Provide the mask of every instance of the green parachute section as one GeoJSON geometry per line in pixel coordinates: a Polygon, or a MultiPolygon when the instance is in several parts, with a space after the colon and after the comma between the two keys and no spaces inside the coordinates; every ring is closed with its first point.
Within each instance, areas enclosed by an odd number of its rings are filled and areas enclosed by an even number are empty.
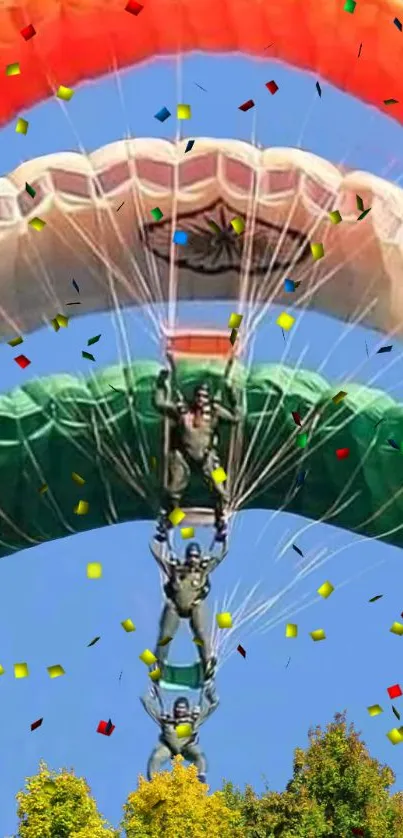
{"type": "MultiPolygon", "coordinates": [[[[155,519],[161,500],[160,489],[163,471],[163,423],[152,406],[152,391],[160,366],[153,362],[137,362],[128,367],[118,366],[101,371],[86,381],[66,374],[37,380],[0,398],[0,556],[74,533],[126,521],[155,519]],[[86,515],[77,515],[74,511],[80,499],[90,504],[86,515]],[[72,471],[86,480],[80,487],[72,479],[72,471]]],[[[276,365],[266,365],[248,370],[235,366],[231,379],[239,386],[245,409],[245,420],[229,475],[241,508],[282,509],[403,547],[403,456],[387,442],[392,438],[398,446],[403,439],[403,408],[383,393],[355,384],[331,385],[317,374],[276,365]],[[296,440],[302,429],[295,424],[291,412],[298,411],[302,420],[317,407],[319,412],[310,424],[308,444],[302,449],[296,440]],[[338,406],[331,399],[342,388],[349,393],[338,406]],[[337,460],[336,449],[350,448],[349,458],[337,460]],[[243,492],[259,480],[251,495],[242,499],[243,492]],[[298,474],[306,471],[305,483],[298,487],[298,474]]],[[[223,364],[207,359],[202,364],[189,361],[177,364],[177,384],[188,397],[196,383],[208,379],[216,388],[222,386],[223,364]]],[[[206,507],[212,503],[207,488],[195,480],[181,506],[206,507]]],[[[227,464],[231,431],[226,427],[221,435],[222,463],[227,464]]]]}

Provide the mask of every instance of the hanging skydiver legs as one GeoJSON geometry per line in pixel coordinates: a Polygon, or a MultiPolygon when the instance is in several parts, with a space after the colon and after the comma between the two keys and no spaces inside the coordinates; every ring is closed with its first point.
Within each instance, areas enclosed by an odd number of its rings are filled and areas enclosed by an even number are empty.
{"type": "Polygon", "coordinates": [[[161,699],[156,688],[152,687],[148,695],[140,699],[146,711],[160,727],[161,732],[158,743],[154,749],[148,761],[147,776],[149,780],[162,769],[165,763],[169,760],[180,754],[188,761],[196,765],[200,782],[206,782],[207,762],[198,742],[198,733],[202,725],[218,706],[219,701],[211,684],[202,691],[200,706],[195,705],[190,706],[188,699],[180,696],[174,703],[171,713],[166,713],[161,699]],[[176,729],[179,724],[189,724],[191,729],[189,735],[185,737],[180,737],[176,729]]]}
{"type": "Polygon", "coordinates": [[[164,590],[166,601],[160,618],[158,638],[155,653],[162,671],[167,659],[169,650],[167,641],[173,639],[179,627],[181,619],[188,619],[195,639],[204,674],[204,680],[208,681],[214,677],[216,661],[212,654],[207,616],[205,608],[205,601],[211,589],[209,576],[223,560],[228,552],[227,543],[227,530],[222,528],[216,533],[215,542],[220,544],[220,550],[217,554],[203,555],[200,545],[194,542],[187,546],[183,564],[169,547],[168,534],[160,525],[154,538],[150,544],[150,549],[166,579],[164,590]]]}

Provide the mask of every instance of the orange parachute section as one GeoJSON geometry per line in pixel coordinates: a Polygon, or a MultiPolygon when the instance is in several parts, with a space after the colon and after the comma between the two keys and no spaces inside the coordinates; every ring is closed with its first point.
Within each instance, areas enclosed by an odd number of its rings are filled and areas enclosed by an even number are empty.
{"type": "Polygon", "coordinates": [[[325,0],[319,3],[283,0],[273,3],[263,0],[144,0],[137,4],[132,0],[134,8],[142,6],[138,14],[129,14],[125,9],[128,0],[0,0],[0,125],[9,121],[22,110],[50,96],[61,85],[73,87],[78,82],[108,73],[114,68],[123,68],[153,57],[192,51],[237,52],[279,60],[314,73],[320,78],[372,105],[403,123],[403,77],[398,68],[403,65],[403,35],[393,20],[403,15],[401,4],[391,0],[358,0],[353,14],[344,11],[344,0],[325,0]],[[5,66],[19,62],[22,74],[9,77],[5,75],[5,66]],[[30,25],[34,27],[36,35],[25,41],[20,30],[30,25]],[[399,102],[390,106],[383,105],[388,98],[399,102]]]}

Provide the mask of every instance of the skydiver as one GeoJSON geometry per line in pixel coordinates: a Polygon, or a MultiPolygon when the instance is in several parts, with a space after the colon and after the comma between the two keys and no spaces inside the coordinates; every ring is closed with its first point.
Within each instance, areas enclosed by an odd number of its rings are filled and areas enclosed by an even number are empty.
{"type": "Polygon", "coordinates": [[[158,690],[153,685],[147,696],[140,699],[145,710],[156,723],[160,726],[161,732],[158,743],[149,758],[147,768],[147,776],[149,780],[162,769],[164,763],[180,754],[188,761],[196,765],[198,772],[198,777],[201,782],[206,782],[207,763],[206,758],[198,743],[198,733],[201,726],[218,707],[219,701],[212,684],[205,686],[201,694],[200,706],[190,706],[188,699],[182,696],[175,700],[171,713],[166,713],[158,690]],[[192,730],[191,735],[180,739],[176,731],[177,724],[190,723],[192,730]]]}
{"type": "Polygon", "coordinates": [[[211,588],[209,576],[223,560],[228,552],[227,539],[227,529],[222,527],[216,528],[215,543],[222,544],[219,553],[203,555],[200,545],[194,541],[186,547],[184,563],[170,549],[167,530],[160,524],[149,548],[167,580],[164,586],[166,601],[160,619],[156,653],[161,669],[165,663],[169,652],[167,643],[162,642],[168,638],[173,639],[178,630],[181,619],[188,619],[195,639],[203,669],[205,681],[213,678],[217,661],[212,655],[204,600],[208,597],[211,588]]]}
{"type": "Polygon", "coordinates": [[[234,388],[225,375],[225,385],[228,395],[229,407],[224,407],[221,402],[221,391],[212,395],[208,384],[202,383],[195,388],[191,403],[186,402],[180,392],[173,386],[174,370],[172,359],[169,355],[171,370],[162,369],[156,382],[153,398],[154,407],[163,416],[171,421],[171,428],[168,461],[168,476],[166,490],[169,509],[168,513],[180,505],[181,498],[189,483],[192,471],[199,470],[215,495],[215,510],[216,522],[224,526],[227,500],[227,493],[224,484],[213,481],[211,475],[212,471],[220,466],[220,460],[218,452],[218,431],[220,422],[225,422],[235,425],[239,423],[241,415],[234,388]]]}

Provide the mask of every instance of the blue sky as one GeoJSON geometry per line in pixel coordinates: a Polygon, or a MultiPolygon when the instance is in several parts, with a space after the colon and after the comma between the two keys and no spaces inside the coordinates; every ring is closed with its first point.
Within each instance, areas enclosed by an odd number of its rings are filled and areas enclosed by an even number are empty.
{"type": "MultiPolygon", "coordinates": [[[[117,826],[125,799],[144,769],[158,732],[141,708],[138,696],[148,687],[146,671],[137,657],[145,647],[153,646],[161,601],[158,572],[147,550],[153,524],[143,522],[94,531],[25,551],[0,562],[0,661],[7,673],[0,679],[2,778],[0,789],[0,833],[7,836],[16,830],[15,794],[43,757],[52,768],[70,767],[87,778],[102,812],[117,826]],[[86,563],[102,560],[104,578],[91,582],[86,577],[86,563]],[[111,717],[117,729],[109,739],[95,734],[98,721],[111,717]],[[20,682],[13,679],[12,664],[27,660],[31,677],[20,682]],[[45,668],[59,662],[65,667],[66,677],[50,681],[45,668]],[[125,635],[119,623],[130,615],[137,627],[136,633],[125,635]],[[43,726],[31,734],[30,723],[43,716],[43,726]],[[98,634],[102,640],[90,650],[86,645],[98,634]]],[[[315,524],[299,535],[306,522],[294,516],[263,511],[237,515],[228,558],[213,577],[213,598],[219,602],[239,582],[238,605],[257,582],[263,598],[272,596],[295,579],[297,556],[291,549],[279,562],[279,548],[290,534],[306,554],[324,545],[336,556],[289,592],[271,611],[272,630],[248,637],[248,627],[238,635],[247,652],[246,661],[235,653],[219,673],[217,685],[222,705],[202,731],[212,789],[225,777],[242,786],[249,782],[261,791],[265,777],[271,788],[282,789],[291,775],[293,747],[305,745],[308,726],[330,722],[334,712],[345,708],[377,758],[390,764],[397,773],[396,788],[402,789],[401,752],[384,735],[395,723],[386,689],[403,678],[398,657],[403,641],[387,631],[403,609],[401,553],[395,548],[354,538],[350,533],[315,524]],[[329,578],[337,590],[327,602],[315,596],[316,588],[329,578]],[[326,629],[327,641],[314,645],[308,633],[319,626],[326,629]],[[284,623],[298,622],[299,639],[285,640],[284,623]],[[370,720],[365,707],[378,702],[386,708],[383,716],[370,720]],[[316,603],[296,614],[297,607],[313,598],[316,603]],[[368,599],[379,592],[385,596],[371,606],[368,599]]],[[[6,174],[25,159],[55,151],[76,149],[78,142],[89,151],[125,135],[173,137],[175,120],[160,125],[152,116],[165,105],[174,113],[178,100],[192,103],[191,136],[237,137],[248,141],[253,133],[261,145],[300,146],[334,160],[382,174],[396,157],[390,176],[397,180],[401,173],[402,127],[322,83],[322,100],[316,95],[315,78],[270,62],[257,62],[241,57],[194,55],[178,63],[161,60],[120,74],[121,94],[115,76],[81,86],[66,108],[52,100],[22,114],[31,121],[28,136],[15,135],[14,124],[0,131],[1,170],[6,174]],[[236,108],[247,98],[255,98],[257,109],[244,115],[236,108]],[[279,86],[278,95],[269,98],[263,84],[274,78],[279,86]]],[[[26,347],[33,364],[24,372],[12,364],[9,347],[1,345],[2,393],[38,376],[60,372],[85,373],[88,368],[80,356],[84,339],[102,332],[95,354],[98,368],[118,361],[113,319],[109,314],[77,318],[50,343],[48,329],[27,337],[26,347]]],[[[285,351],[281,331],[272,329],[272,318],[260,329],[255,348],[255,361],[296,363],[303,348],[307,350],[305,366],[316,371],[344,328],[342,324],[314,313],[300,318],[285,351]]],[[[366,382],[378,374],[377,385],[402,400],[399,352],[366,360],[365,343],[376,344],[380,338],[358,328],[335,347],[322,373],[332,381],[340,383],[355,370],[355,380],[366,382]]],[[[159,358],[143,311],[125,313],[132,358],[159,358]]],[[[179,321],[222,327],[231,311],[225,304],[180,306],[179,321]]],[[[195,650],[184,630],[174,650],[178,661],[190,659],[195,650]]]]}

